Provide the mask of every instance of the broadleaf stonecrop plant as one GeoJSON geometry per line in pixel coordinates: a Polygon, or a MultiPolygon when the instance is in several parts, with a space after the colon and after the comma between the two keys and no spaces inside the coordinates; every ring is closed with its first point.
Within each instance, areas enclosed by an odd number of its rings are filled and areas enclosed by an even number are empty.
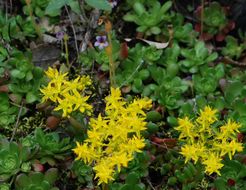
{"type": "Polygon", "coordinates": [[[68,80],[68,73],[63,74],[59,72],[55,69],[49,68],[45,73],[50,80],[47,86],[40,90],[42,92],[43,96],[42,100],[43,102],[48,100],[57,104],[57,106],[54,110],[56,111],[61,110],[63,111],[62,117],[69,117],[69,115],[73,112],[78,110],[82,113],[85,113],[90,114],[92,107],[91,105],[87,104],[87,99],[88,101],[89,97],[84,95],[84,91],[86,87],[91,85],[91,79],[87,76],[79,76],[75,79],[71,81],[68,80]]]}
{"type": "Polygon", "coordinates": [[[216,127],[216,122],[219,121],[217,115],[218,111],[207,106],[202,110],[200,110],[199,116],[194,120],[187,117],[181,118],[178,119],[178,125],[175,129],[180,132],[179,139],[183,144],[181,148],[181,153],[185,158],[185,163],[192,159],[195,163],[200,160],[205,167],[205,172],[210,175],[215,172],[220,176],[220,169],[224,166],[222,162],[223,156],[228,155],[231,160],[232,156],[237,152],[243,151],[243,144],[238,142],[237,141],[237,134],[241,126],[239,123],[235,122],[230,119],[220,127],[216,127]]]}
{"type": "Polygon", "coordinates": [[[144,139],[141,135],[141,131],[146,130],[146,124],[145,120],[146,116],[144,109],[150,109],[152,103],[150,99],[136,99],[129,103],[124,100],[119,89],[111,88],[111,94],[104,99],[106,100],[105,117],[100,113],[96,119],[91,118],[89,123],[90,127],[88,131],[88,138],[83,143],[77,142],[77,146],[73,150],[77,156],[76,160],[82,160],[86,163],[92,165],[96,174],[95,178],[98,178],[98,184],[102,183],[106,184],[113,180],[116,172],[120,172],[121,168],[128,166],[128,162],[132,160],[135,152],[141,152],[141,150],[145,145],[144,139]]]}

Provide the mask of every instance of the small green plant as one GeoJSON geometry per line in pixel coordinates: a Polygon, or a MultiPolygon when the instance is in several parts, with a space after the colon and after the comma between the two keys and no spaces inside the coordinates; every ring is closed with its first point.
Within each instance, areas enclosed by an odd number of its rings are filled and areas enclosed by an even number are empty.
{"type": "Polygon", "coordinates": [[[6,63],[6,70],[9,66],[11,67],[10,74],[10,81],[8,85],[9,90],[15,95],[17,99],[22,100],[20,99],[24,98],[28,104],[32,103],[36,101],[40,100],[40,94],[39,90],[41,86],[44,81],[43,75],[43,71],[40,67],[36,67],[31,63],[31,59],[30,54],[26,53],[26,55],[21,52],[22,51],[15,50],[11,53],[11,57],[6,63]]]}
{"type": "Polygon", "coordinates": [[[219,79],[220,79],[224,76],[225,72],[223,64],[218,64],[218,65],[214,67],[202,66],[200,69],[200,74],[194,74],[192,77],[192,79],[194,83],[194,87],[197,93],[199,94],[208,95],[209,93],[213,93],[217,88],[219,83],[219,79]]]}
{"type": "Polygon", "coordinates": [[[4,13],[1,10],[0,13],[0,25],[1,29],[0,33],[3,39],[8,42],[13,42],[14,40],[18,40],[22,42],[24,42],[25,39],[29,37],[35,37],[36,35],[35,29],[34,28],[30,17],[24,18],[19,15],[15,16],[8,17],[6,18],[4,13]]]}
{"type": "Polygon", "coordinates": [[[44,160],[42,161],[48,160],[54,158],[59,159],[63,159],[66,154],[67,156],[68,152],[67,152],[71,147],[70,142],[70,138],[68,137],[61,139],[61,138],[57,132],[44,133],[41,128],[37,128],[34,135],[28,136],[22,140],[23,146],[27,147],[31,147],[33,151],[37,151],[36,155],[34,156],[37,158],[41,158],[44,160]]]}
{"type": "Polygon", "coordinates": [[[50,1],[51,0],[30,0],[30,2],[29,4],[29,0],[22,0],[23,6],[24,4],[23,8],[23,12],[27,15],[30,16],[30,14],[33,14],[38,17],[40,18],[44,17],[45,13],[45,10],[48,5],[50,1]],[[32,12],[33,13],[30,13],[30,8],[32,12]]]}
{"type": "Polygon", "coordinates": [[[237,39],[231,36],[227,36],[225,40],[226,42],[226,46],[222,48],[222,54],[225,56],[227,56],[233,59],[236,58],[234,59],[239,59],[243,52],[246,48],[246,44],[245,43],[239,44],[237,39]]]}
{"type": "Polygon", "coordinates": [[[155,80],[158,85],[155,89],[155,96],[154,96],[159,103],[164,106],[171,110],[174,109],[179,108],[180,106],[183,102],[182,94],[188,89],[188,83],[177,76],[174,77],[169,75],[166,71],[166,70],[160,67],[152,66],[154,67],[149,68],[151,73],[152,78],[155,80]]]}
{"type": "Polygon", "coordinates": [[[1,104],[0,111],[0,128],[6,128],[11,124],[15,122],[17,114],[18,114],[18,108],[15,106],[11,106],[9,98],[7,94],[5,93],[0,93],[0,100],[1,104]]]}
{"type": "Polygon", "coordinates": [[[30,172],[27,176],[26,174],[22,174],[18,175],[15,181],[15,189],[18,190],[60,190],[56,187],[53,187],[54,182],[57,180],[58,176],[58,170],[55,168],[51,168],[44,173],[44,174],[40,172],[30,172]]]}
{"type": "Polygon", "coordinates": [[[235,27],[234,23],[229,21],[226,14],[226,8],[221,6],[218,2],[213,2],[206,6],[202,12],[202,6],[199,7],[196,12],[197,16],[197,17],[201,22],[202,23],[196,25],[195,29],[201,33],[204,40],[208,40],[216,36],[216,40],[219,41],[223,41],[227,33],[235,27]]]}
{"type": "Polygon", "coordinates": [[[0,167],[0,182],[4,182],[8,180],[19,172],[21,171],[21,167],[23,163],[29,159],[30,153],[28,148],[27,147],[23,147],[14,142],[9,142],[9,141],[5,139],[1,139],[0,142],[0,167]]]}
{"type": "MultiPolygon", "coordinates": [[[[175,175],[178,181],[182,183],[182,190],[190,190],[195,188],[199,186],[198,185],[202,180],[204,177],[203,169],[202,165],[197,164],[197,165],[192,164],[194,163],[188,162],[185,167],[181,170],[177,170],[175,171],[175,175]]],[[[172,178],[171,177],[172,181],[170,179],[168,183],[173,182],[174,179],[172,178]]]]}
{"type": "Polygon", "coordinates": [[[189,49],[184,49],[186,48],[181,49],[181,54],[184,59],[179,62],[180,67],[183,72],[194,73],[196,73],[201,65],[207,64],[217,59],[218,55],[216,52],[214,52],[210,54],[208,50],[205,46],[205,43],[201,41],[198,41],[193,48],[189,49]]]}
{"type": "Polygon", "coordinates": [[[184,24],[183,24],[176,26],[174,26],[173,31],[173,40],[179,42],[187,43],[188,45],[193,46],[196,40],[195,40],[194,36],[197,36],[197,32],[193,30],[193,28],[192,24],[188,23],[184,24]]]}
{"type": "Polygon", "coordinates": [[[88,187],[92,187],[93,189],[93,172],[92,167],[88,165],[83,162],[79,161],[74,161],[72,166],[71,171],[73,171],[78,180],[79,183],[84,184],[88,187]]]}
{"type": "Polygon", "coordinates": [[[160,34],[162,30],[162,28],[166,23],[170,22],[172,16],[168,11],[171,7],[173,2],[169,1],[165,2],[162,6],[158,1],[156,1],[146,6],[140,2],[139,3],[138,1],[133,4],[133,8],[132,12],[126,14],[123,18],[125,21],[132,22],[136,23],[138,26],[136,31],[144,33],[148,36],[153,34],[156,35],[160,34]]]}
{"type": "Polygon", "coordinates": [[[187,83],[178,77],[176,77],[172,78],[168,76],[166,77],[165,77],[162,84],[159,84],[159,85],[155,92],[156,92],[157,99],[160,104],[166,107],[171,110],[179,108],[182,104],[183,102],[182,95],[188,88],[188,87],[187,83]]]}

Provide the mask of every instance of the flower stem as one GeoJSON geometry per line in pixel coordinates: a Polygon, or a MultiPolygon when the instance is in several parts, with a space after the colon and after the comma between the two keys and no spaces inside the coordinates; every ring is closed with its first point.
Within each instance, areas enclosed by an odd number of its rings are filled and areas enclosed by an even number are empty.
{"type": "Polygon", "coordinates": [[[113,52],[112,37],[112,33],[111,35],[112,30],[112,26],[110,21],[108,20],[106,20],[105,23],[105,30],[107,33],[108,42],[109,44],[107,48],[106,46],[106,53],[109,59],[109,63],[110,77],[110,82],[112,87],[116,87],[115,76],[115,72],[116,68],[115,63],[113,59],[113,52]]]}
{"type": "Polygon", "coordinates": [[[109,188],[108,184],[103,183],[102,186],[102,190],[109,190],[109,188]]]}
{"type": "Polygon", "coordinates": [[[67,67],[70,68],[69,58],[68,45],[68,40],[69,38],[67,34],[65,34],[63,40],[64,40],[65,52],[65,56],[67,67]]]}
{"type": "Polygon", "coordinates": [[[112,49],[113,49],[112,44],[111,33],[108,33],[108,36],[107,34],[109,43],[108,49],[110,49],[109,53],[108,54],[109,61],[110,77],[111,86],[114,87],[116,86],[115,81],[115,71],[116,67],[115,69],[115,64],[113,60],[112,49]]]}

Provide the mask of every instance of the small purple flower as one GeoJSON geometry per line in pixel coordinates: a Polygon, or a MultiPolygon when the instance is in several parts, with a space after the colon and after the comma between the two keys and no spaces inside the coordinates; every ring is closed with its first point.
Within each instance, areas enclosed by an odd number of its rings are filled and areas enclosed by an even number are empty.
{"type": "Polygon", "coordinates": [[[108,1],[110,4],[112,8],[116,7],[118,3],[118,0],[108,0],[108,1]]]}
{"type": "Polygon", "coordinates": [[[65,33],[62,31],[60,31],[56,33],[56,38],[60,41],[62,41],[64,37],[65,33]]]}
{"type": "Polygon", "coordinates": [[[94,46],[96,46],[100,49],[102,49],[108,46],[109,45],[107,41],[107,37],[105,36],[97,36],[96,39],[96,43],[95,41],[94,46]]]}

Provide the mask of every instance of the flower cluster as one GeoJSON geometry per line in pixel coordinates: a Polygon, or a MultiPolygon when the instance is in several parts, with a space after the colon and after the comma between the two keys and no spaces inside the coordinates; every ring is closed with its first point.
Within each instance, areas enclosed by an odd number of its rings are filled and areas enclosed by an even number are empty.
{"type": "Polygon", "coordinates": [[[99,178],[99,184],[108,182],[114,179],[113,176],[116,171],[120,171],[122,167],[127,167],[129,161],[133,159],[135,152],[141,152],[141,150],[145,145],[144,140],[141,136],[141,131],[146,130],[146,121],[145,123],[146,113],[142,110],[151,108],[151,100],[147,99],[136,99],[132,102],[128,103],[121,97],[121,93],[119,89],[111,88],[111,94],[104,99],[106,100],[105,117],[99,114],[97,118],[90,119],[90,128],[88,131],[88,137],[82,144],[77,141],[77,146],[73,150],[77,156],[76,160],[82,160],[89,164],[94,164],[93,168],[96,173],[95,178],[99,178]]]}
{"type": "Polygon", "coordinates": [[[241,125],[229,119],[223,126],[217,127],[214,125],[218,119],[217,114],[217,110],[212,109],[207,105],[202,111],[201,109],[199,116],[193,121],[187,117],[183,118],[179,118],[178,123],[179,124],[175,129],[180,132],[179,138],[184,144],[181,149],[181,154],[186,158],[185,162],[192,160],[196,163],[199,159],[205,167],[205,172],[209,174],[209,175],[215,172],[220,175],[220,170],[223,166],[222,161],[222,157],[228,154],[231,160],[234,154],[243,150],[243,144],[238,142],[236,135],[239,131],[241,125]]]}
{"type": "Polygon", "coordinates": [[[59,72],[55,69],[49,68],[45,73],[50,80],[47,86],[42,89],[39,90],[43,93],[42,102],[49,100],[57,104],[57,106],[54,110],[56,111],[61,110],[63,111],[62,117],[69,117],[69,115],[73,112],[78,110],[82,113],[86,113],[89,114],[92,109],[92,106],[86,103],[89,98],[89,96],[85,96],[83,93],[86,87],[92,84],[91,79],[87,76],[79,76],[75,79],[71,81],[68,80],[68,73],[63,74],[59,72]]]}

